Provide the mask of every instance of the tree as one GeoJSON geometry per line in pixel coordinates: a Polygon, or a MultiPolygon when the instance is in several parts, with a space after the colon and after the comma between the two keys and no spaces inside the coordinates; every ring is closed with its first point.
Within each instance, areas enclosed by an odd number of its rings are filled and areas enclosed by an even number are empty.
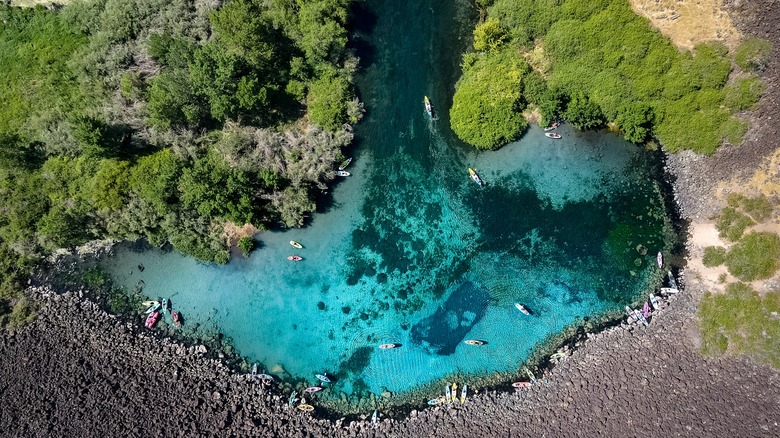
{"type": "Polygon", "coordinates": [[[103,210],[112,211],[119,210],[124,205],[129,188],[129,165],[127,162],[110,159],[105,159],[100,161],[96,172],[91,180],[90,187],[90,192],[91,204],[98,210],[103,210]]]}
{"type": "Polygon", "coordinates": [[[565,116],[574,127],[581,130],[592,129],[602,126],[604,122],[603,116],[600,107],[589,99],[586,95],[578,92],[569,102],[565,112],[565,116]]]}
{"type": "Polygon", "coordinates": [[[137,164],[132,168],[129,183],[131,190],[153,205],[157,213],[162,214],[167,213],[171,206],[177,199],[177,185],[178,179],[181,174],[181,163],[168,148],[154,154],[140,158],[137,164]]]}
{"type": "Polygon", "coordinates": [[[620,127],[626,140],[637,144],[642,143],[647,139],[650,133],[653,119],[653,113],[650,107],[641,102],[629,104],[622,107],[617,116],[616,122],[620,127]]]}
{"type": "Polygon", "coordinates": [[[528,65],[521,59],[516,58],[510,50],[502,53],[492,52],[484,55],[472,66],[465,70],[463,75],[457,84],[450,115],[452,129],[460,139],[481,149],[491,149],[501,146],[517,137],[527,124],[520,112],[522,108],[521,93],[521,81],[523,76],[529,69],[528,65]]]}
{"type": "Polygon", "coordinates": [[[310,85],[307,101],[308,115],[312,122],[325,129],[333,132],[341,128],[348,121],[347,104],[351,96],[349,81],[343,77],[335,73],[325,75],[310,85]]]}
{"type": "Polygon", "coordinates": [[[503,44],[506,39],[506,36],[500,26],[498,18],[490,18],[476,27],[474,31],[474,50],[478,52],[490,51],[498,49],[503,44]]]}

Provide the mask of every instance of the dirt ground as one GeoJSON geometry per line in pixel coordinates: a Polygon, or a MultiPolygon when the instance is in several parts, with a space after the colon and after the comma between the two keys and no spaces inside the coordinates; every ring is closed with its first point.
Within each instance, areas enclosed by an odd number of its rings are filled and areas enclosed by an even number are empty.
{"type": "Polygon", "coordinates": [[[715,40],[724,42],[731,49],[736,47],[741,37],[740,33],[733,24],[731,18],[724,6],[724,0],[630,0],[634,11],[650,20],[655,27],[672,40],[675,45],[682,49],[691,49],[696,45],[703,42],[715,40]]]}

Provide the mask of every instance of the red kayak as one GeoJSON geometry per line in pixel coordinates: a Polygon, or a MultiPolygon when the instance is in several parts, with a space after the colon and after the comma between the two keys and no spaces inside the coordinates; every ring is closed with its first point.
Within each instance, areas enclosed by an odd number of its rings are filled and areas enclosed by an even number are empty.
{"type": "Polygon", "coordinates": [[[531,383],[529,382],[516,382],[512,383],[512,386],[518,389],[526,389],[531,387],[531,383]]]}
{"type": "Polygon", "coordinates": [[[287,257],[287,259],[291,261],[301,261],[302,259],[302,257],[296,255],[292,255],[287,257]]]}
{"type": "Polygon", "coordinates": [[[154,311],[148,315],[145,322],[145,326],[147,329],[151,329],[156,323],[159,317],[159,313],[158,311],[154,311]]]}
{"type": "Polygon", "coordinates": [[[180,327],[181,325],[181,319],[180,315],[178,311],[173,311],[172,314],[173,321],[176,327],[180,327]]]}

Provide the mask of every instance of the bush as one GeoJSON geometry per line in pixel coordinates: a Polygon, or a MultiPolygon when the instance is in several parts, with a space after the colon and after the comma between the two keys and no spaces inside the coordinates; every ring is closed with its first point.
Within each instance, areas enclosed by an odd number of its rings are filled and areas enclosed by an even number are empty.
{"type": "Polygon", "coordinates": [[[749,71],[761,70],[767,65],[772,49],[771,43],[769,41],[754,37],[747,37],[740,45],[737,49],[735,55],[735,63],[742,68],[749,71]]]}
{"type": "Polygon", "coordinates": [[[720,237],[733,242],[739,240],[747,228],[755,224],[755,222],[735,209],[730,207],[726,207],[722,211],[716,222],[716,229],[718,230],[720,237]]]}
{"type": "Polygon", "coordinates": [[[585,130],[598,128],[604,124],[603,114],[599,106],[582,93],[580,93],[571,98],[564,115],[568,121],[576,128],[580,130],[585,130]]]}
{"type": "Polygon", "coordinates": [[[733,84],[724,88],[724,96],[723,103],[729,108],[736,111],[749,109],[753,108],[760,98],[764,91],[765,87],[762,81],[755,77],[738,78],[733,84]]]}
{"type": "Polygon", "coordinates": [[[254,248],[255,243],[253,237],[244,236],[237,241],[237,246],[241,251],[244,258],[247,258],[250,253],[254,248]]]}
{"type": "Polygon", "coordinates": [[[516,138],[528,124],[519,112],[523,106],[520,99],[521,83],[523,77],[530,69],[525,61],[514,57],[512,50],[500,53],[492,52],[479,58],[474,65],[467,69],[457,84],[450,115],[452,129],[460,139],[481,149],[494,149],[516,138]]]}
{"type": "Polygon", "coordinates": [[[500,26],[498,19],[494,18],[490,18],[476,27],[473,34],[474,36],[474,49],[478,52],[490,51],[498,49],[503,44],[506,39],[506,37],[500,26]]]}
{"type": "Polygon", "coordinates": [[[780,261],[780,238],[777,234],[766,232],[754,232],[748,234],[733,246],[729,251],[726,258],[726,264],[731,274],[743,281],[752,281],[771,277],[778,269],[780,261]]]}
{"type": "Polygon", "coordinates": [[[748,198],[739,194],[732,194],[727,198],[728,202],[728,205],[735,208],[740,208],[757,222],[762,222],[770,218],[773,210],[772,204],[763,196],[759,196],[752,198],[748,198]]]}
{"type": "Polygon", "coordinates": [[[334,132],[341,128],[347,121],[347,103],[351,95],[349,82],[344,78],[335,74],[329,74],[317,80],[310,85],[307,101],[308,105],[308,114],[311,121],[324,129],[334,132]]]}
{"type": "Polygon", "coordinates": [[[775,367],[780,367],[780,351],[777,347],[777,339],[780,339],[780,320],[771,316],[780,311],[780,291],[770,291],[761,296],[748,285],[741,283],[732,283],[727,286],[725,293],[717,294],[706,292],[700,303],[698,313],[702,335],[702,349],[705,354],[718,355],[728,351],[752,355],[758,359],[775,367]]]}
{"type": "Polygon", "coordinates": [[[727,250],[723,247],[717,247],[712,246],[704,248],[703,262],[704,266],[709,267],[716,267],[722,265],[726,260],[727,250]]]}

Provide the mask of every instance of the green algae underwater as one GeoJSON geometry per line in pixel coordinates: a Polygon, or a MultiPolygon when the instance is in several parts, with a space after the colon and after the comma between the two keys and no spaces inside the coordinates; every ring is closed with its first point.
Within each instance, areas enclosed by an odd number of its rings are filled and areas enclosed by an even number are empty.
{"type": "Polygon", "coordinates": [[[470,1],[407,0],[385,1],[371,0],[357,4],[353,44],[362,62],[357,85],[367,109],[365,120],[355,128],[356,140],[348,153],[356,158],[348,170],[353,174],[334,185],[320,210],[305,228],[258,234],[259,248],[247,259],[236,258],[224,266],[201,263],[173,252],[119,246],[103,266],[117,283],[131,290],[143,283],[143,293],[151,298],[166,297],[187,320],[182,330],[199,337],[206,333],[223,333],[242,356],[277,377],[302,387],[318,383],[315,374],[327,373],[333,381],[314,397],[316,403],[348,403],[390,393],[407,404],[454,375],[467,383],[515,374],[539,345],[591,320],[615,313],[660,283],[663,273],[656,267],[655,252],[669,248],[674,237],[661,192],[659,157],[605,132],[575,132],[567,124],[558,130],[563,139],[549,140],[537,126],[527,130],[521,139],[496,151],[479,153],[455,138],[447,118],[461,57],[477,15],[470,1]],[[469,179],[467,167],[476,168],[486,184],[480,187],[469,179]],[[422,101],[427,94],[434,106],[434,117],[427,116],[422,101]],[[513,304],[524,304],[532,314],[522,315],[513,304]],[[484,340],[480,347],[463,343],[467,339],[484,340]],[[300,263],[286,260],[289,254],[302,256],[300,263]],[[290,239],[302,243],[302,250],[289,246],[290,239]],[[389,342],[399,348],[378,349],[389,342]]]}

